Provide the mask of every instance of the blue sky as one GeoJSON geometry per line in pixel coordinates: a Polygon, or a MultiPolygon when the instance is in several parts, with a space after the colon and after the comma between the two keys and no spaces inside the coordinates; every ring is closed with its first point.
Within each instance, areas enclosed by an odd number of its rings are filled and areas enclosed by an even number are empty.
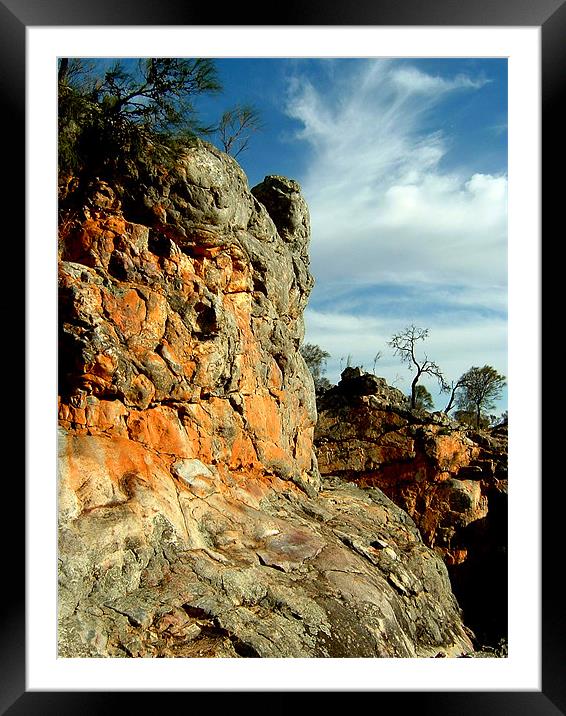
{"type": "MultiPolygon", "coordinates": [[[[224,91],[214,98],[202,98],[197,105],[205,118],[217,119],[224,109],[241,101],[253,104],[261,113],[265,129],[253,136],[248,150],[237,157],[252,187],[269,174],[281,174],[300,182],[311,214],[311,269],[316,281],[305,317],[307,342],[316,343],[330,353],[326,376],[335,383],[347,359],[372,371],[378,350],[382,354],[375,371],[407,393],[412,375],[386,345],[392,336],[411,324],[430,329],[419,351],[438,363],[448,381],[455,380],[471,366],[489,364],[507,376],[507,61],[503,59],[367,59],[215,59],[224,91]]],[[[423,380],[440,410],[447,403],[434,381],[423,380]]],[[[493,412],[506,410],[506,393],[493,412]]]]}
{"type": "MultiPolygon", "coordinates": [[[[507,61],[499,59],[416,59],[380,60],[352,59],[215,59],[224,88],[222,94],[210,102],[202,102],[203,108],[212,118],[226,106],[240,102],[250,102],[260,109],[266,124],[265,131],[254,138],[254,147],[238,158],[247,173],[252,186],[262,180],[265,173],[275,173],[265,169],[273,163],[287,169],[276,172],[288,175],[306,172],[309,159],[304,142],[296,141],[304,128],[303,119],[289,113],[293,85],[308,82],[314,90],[326,94],[329,105],[345,100],[349,90],[357,94],[361,100],[371,102],[372,86],[352,86],[356,76],[373,66],[391,74],[397,71],[409,81],[413,72],[439,80],[430,84],[428,97],[421,91],[423,102],[436,93],[440,101],[420,118],[419,132],[431,134],[442,132],[445,144],[441,164],[444,171],[459,169],[493,173],[507,172],[507,61]]],[[[391,101],[395,99],[383,82],[381,89],[391,101]]]]}
{"type": "MultiPolygon", "coordinates": [[[[238,158],[252,186],[269,174],[283,174],[299,181],[310,207],[312,233],[311,266],[316,282],[305,316],[306,341],[316,343],[330,353],[326,375],[335,383],[349,355],[352,363],[373,371],[375,354],[382,352],[375,371],[407,393],[412,375],[386,345],[393,334],[412,324],[429,329],[429,336],[419,349],[439,364],[448,380],[455,380],[471,366],[489,364],[507,376],[507,61],[500,59],[360,59],[223,59],[216,62],[226,91],[214,101],[220,106],[238,101],[252,102],[262,113],[266,129],[254,136],[249,149],[238,158]]],[[[447,403],[434,381],[424,380],[440,409],[447,403]]],[[[505,393],[494,412],[507,409],[505,393]]]]}

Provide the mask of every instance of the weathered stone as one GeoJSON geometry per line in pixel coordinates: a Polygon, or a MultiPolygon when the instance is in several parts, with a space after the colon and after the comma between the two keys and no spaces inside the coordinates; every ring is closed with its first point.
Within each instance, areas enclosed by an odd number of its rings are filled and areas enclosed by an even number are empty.
{"type": "MultiPolygon", "coordinates": [[[[304,335],[303,312],[313,283],[308,262],[309,223],[307,206],[295,181],[270,176],[250,193],[243,172],[232,158],[198,141],[167,172],[155,168],[135,182],[124,177],[120,187],[98,180],[66,207],[60,235],[60,261],[59,654],[68,657],[412,657],[465,654],[473,649],[442,562],[423,542],[412,520],[375,487],[362,490],[334,478],[322,484],[313,445],[316,410],[313,380],[298,350],[304,335]]],[[[395,437],[405,418],[390,414],[382,445],[370,458],[376,465],[414,448],[416,436],[395,437]]],[[[383,382],[367,380],[357,394],[366,408],[372,400],[386,406],[400,399],[383,382]]],[[[460,515],[464,497],[476,500],[475,482],[462,480],[445,498],[460,515]]]]}
{"type": "Polygon", "coordinates": [[[285,571],[289,571],[319,554],[325,544],[316,534],[298,529],[280,532],[266,539],[264,548],[260,549],[257,553],[262,563],[268,566],[276,567],[285,571]]]}
{"type": "MultiPolygon", "coordinates": [[[[155,186],[141,199],[175,212],[173,224],[155,222],[152,228],[125,220],[113,199],[111,215],[100,196],[115,196],[107,185],[89,187],[89,219],[78,223],[62,240],[61,287],[61,379],[63,411],[79,388],[104,400],[111,395],[131,411],[157,410],[170,400],[203,405],[202,422],[190,421],[190,440],[202,444],[195,452],[187,444],[178,455],[195,456],[200,448],[208,461],[221,460],[264,471],[285,462],[290,479],[316,492],[319,478],[311,447],[316,410],[310,388],[310,374],[297,350],[304,332],[302,314],[313,281],[308,271],[308,210],[295,182],[281,196],[282,179],[273,188],[268,181],[262,198],[277,195],[293,218],[282,239],[263,206],[250,194],[242,171],[232,159],[208,146],[199,144],[182,156],[167,182],[155,186]],[[167,237],[167,257],[161,255],[160,237],[167,237]],[[232,398],[235,394],[244,399],[236,409],[232,398]],[[115,260],[118,252],[121,257],[119,271],[115,260]]],[[[124,415],[131,437],[163,451],[176,452],[164,424],[133,415],[124,415]]],[[[69,427],[85,424],[83,415],[75,412],[66,416],[69,427]]],[[[89,424],[89,432],[94,435],[97,426],[89,424]]],[[[185,413],[181,409],[178,418],[182,423],[185,413]]]]}
{"type": "Polygon", "coordinates": [[[237,490],[220,480],[215,496],[198,496],[185,489],[143,445],[129,459],[146,466],[147,475],[131,476],[119,497],[110,488],[86,501],[87,487],[83,485],[80,500],[72,476],[92,450],[108,450],[107,458],[97,452],[96,469],[88,483],[114,485],[125,466],[124,458],[113,462],[115,439],[81,436],[72,438],[73,456],[61,485],[61,504],[74,506],[61,512],[61,601],[60,654],[67,656],[230,656],[297,657],[352,656],[434,656],[440,651],[456,657],[472,650],[442,562],[423,544],[419,534],[377,490],[366,491],[335,481],[324,487],[315,500],[326,519],[305,522],[311,499],[286,482],[276,481],[269,486],[252,477],[237,490]],[[245,504],[257,504],[258,487],[262,495],[260,510],[245,504]]]}
{"type": "Polygon", "coordinates": [[[505,430],[495,430],[493,435],[466,430],[445,416],[410,410],[382,378],[370,376],[359,369],[349,368],[343,372],[340,383],[321,395],[315,441],[319,468],[322,475],[339,475],[364,487],[377,486],[414,519],[426,543],[442,556],[449,568],[457,594],[465,603],[475,628],[494,641],[506,635],[505,612],[498,606],[506,604],[506,539],[507,451],[505,430]],[[482,565],[490,564],[491,583],[495,591],[488,608],[478,606],[483,600],[473,583],[483,582],[482,565]],[[487,620],[492,624],[489,630],[482,630],[487,620]]]}

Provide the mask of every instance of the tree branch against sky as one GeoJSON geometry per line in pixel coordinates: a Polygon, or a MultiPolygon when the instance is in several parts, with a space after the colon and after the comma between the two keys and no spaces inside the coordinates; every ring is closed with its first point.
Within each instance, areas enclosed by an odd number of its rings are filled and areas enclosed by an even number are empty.
{"type": "MultiPolygon", "coordinates": [[[[376,346],[383,346],[398,327],[414,323],[428,327],[427,349],[448,376],[461,376],[472,363],[491,365],[502,374],[507,368],[507,59],[477,58],[215,58],[222,93],[203,93],[197,98],[203,126],[217,127],[226,108],[249,104],[261,115],[263,128],[236,156],[253,187],[269,174],[285,175],[299,181],[309,207],[312,232],[310,254],[315,283],[305,315],[306,341],[328,349],[327,375],[332,382],[339,381],[341,356],[351,355],[354,364],[373,366],[376,346]]],[[[385,355],[375,367],[390,382],[398,374],[398,360],[385,355]]],[[[218,147],[236,153],[235,131],[226,131],[226,147],[216,133],[213,138],[218,147]]],[[[130,99],[136,112],[145,113],[145,96],[130,99]]],[[[427,383],[437,402],[447,400],[427,383]]],[[[505,387],[497,410],[506,409],[505,387]]],[[[129,95],[126,86],[120,90],[122,100],[129,95]]],[[[410,380],[399,388],[408,393],[410,380]]]]}
{"type": "Polygon", "coordinates": [[[248,149],[251,135],[263,128],[263,124],[260,118],[258,110],[251,105],[239,104],[223,113],[217,130],[222,148],[228,153],[236,158],[244,151],[248,149]]]}
{"type": "Polygon", "coordinates": [[[105,173],[124,174],[133,169],[137,162],[145,160],[151,149],[158,147],[162,149],[181,139],[206,134],[209,129],[200,122],[195,102],[200,95],[219,92],[221,88],[214,62],[208,58],[143,58],[135,62],[117,59],[109,67],[100,61],[86,61],[80,58],[60,58],[58,71],[59,167],[64,172],[79,172],[86,167],[92,174],[105,173]]]}
{"type": "Polygon", "coordinates": [[[411,384],[410,403],[412,408],[415,408],[417,404],[417,388],[419,381],[423,375],[429,375],[436,378],[442,389],[446,389],[446,384],[442,373],[437,363],[429,359],[425,353],[423,358],[417,355],[417,343],[426,339],[430,330],[426,328],[420,328],[412,324],[399,333],[394,335],[388,343],[389,346],[393,348],[394,355],[396,355],[413,370],[414,374],[411,384]]]}
{"type": "Polygon", "coordinates": [[[450,392],[450,397],[448,402],[445,408],[444,407],[444,412],[448,414],[452,409],[454,407],[456,395],[458,390],[463,386],[462,377],[456,381],[452,381],[450,385],[446,385],[445,392],[450,392]]]}

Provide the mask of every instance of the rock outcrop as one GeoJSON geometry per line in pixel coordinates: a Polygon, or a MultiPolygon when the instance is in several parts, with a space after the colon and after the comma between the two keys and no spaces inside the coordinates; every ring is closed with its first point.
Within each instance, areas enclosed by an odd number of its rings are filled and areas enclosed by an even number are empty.
{"type": "Polygon", "coordinates": [[[265,202],[270,195],[279,208],[276,218],[286,210],[290,218],[280,232],[263,205],[248,191],[245,176],[237,164],[200,145],[157,185],[145,189],[137,201],[150,205],[154,220],[150,226],[128,222],[124,216],[114,189],[105,182],[93,181],[87,190],[82,211],[68,219],[62,231],[60,277],[60,345],[61,425],[80,434],[127,437],[163,454],[186,458],[196,457],[221,469],[243,469],[256,474],[270,472],[316,490],[319,478],[311,444],[316,416],[311,376],[297,349],[304,335],[303,312],[313,281],[308,269],[309,220],[306,205],[295,181],[270,176],[258,189],[265,202]]]}
{"type": "Polygon", "coordinates": [[[171,169],[159,171],[126,192],[120,186],[97,179],[62,202],[60,230],[59,654],[66,657],[177,656],[214,657],[388,657],[459,656],[473,649],[442,560],[424,544],[412,520],[378,489],[362,489],[333,478],[321,481],[312,445],[316,414],[313,381],[298,350],[303,336],[303,311],[313,282],[308,269],[309,218],[298,184],[282,177],[269,177],[250,193],[243,172],[230,157],[200,142],[171,169]]]}
{"type": "Polygon", "coordinates": [[[276,477],[266,480],[235,473],[228,479],[195,459],[177,459],[169,473],[151,450],[129,440],[67,434],[61,437],[61,523],[60,656],[213,657],[412,657],[459,656],[472,650],[469,635],[463,626],[444,565],[423,543],[412,521],[378,490],[361,491],[353,486],[328,483],[314,499],[276,477]]]}
{"type": "Polygon", "coordinates": [[[483,639],[493,642],[506,635],[507,572],[506,555],[507,533],[507,451],[506,428],[502,426],[491,434],[464,429],[444,414],[409,409],[404,395],[380,378],[355,368],[347,368],[338,385],[327,391],[319,400],[319,413],[314,437],[321,475],[339,476],[360,486],[377,487],[413,518],[427,544],[442,557],[449,569],[455,591],[475,632],[481,632],[483,639]],[[490,585],[490,598],[486,603],[485,592],[486,577],[490,585]]]}

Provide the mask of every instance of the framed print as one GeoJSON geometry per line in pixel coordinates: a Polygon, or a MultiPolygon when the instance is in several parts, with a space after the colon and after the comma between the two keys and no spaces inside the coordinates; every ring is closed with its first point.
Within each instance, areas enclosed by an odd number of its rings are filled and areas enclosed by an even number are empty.
{"type": "MultiPolygon", "coordinates": [[[[551,527],[559,523],[560,485],[542,481],[539,278],[543,215],[549,228],[557,205],[555,183],[544,182],[550,201],[539,192],[541,138],[544,171],[555,169],[563,142],[557,105],[563,82],[565,9],[559,0],[526,8],[520,3],[415,3],[287,8],[284,20],[247,19],[232,6],[219,24],[173,0],[152,6],[1,1],[6,144],[21,151],[10,161],[6,207],[21,206],[26,219],[26,480],[9,500],[26,506],[25,555],[10,540],[5,571],[15,577],[4,625],[1,707],[8,714],[117,710],[136,692],[151,702],[165,692],[376,692],[377,698],[435,713],[566,713],[564,681],[564,619],[553,576],[559,558],[551,527]],[[499,398],[508,375],[511,442],[508,469],[521,477],[509,489],[509,648],[488,659],[430,658],[470,655],[467,632],[436,592],[395,565],[410,530],[399,516],[398,543],[375,533],[368,547],[354,536],[365,518],[354,494],[328,482],[334,498],[320,507],[318,473],[333,475],[333,459],[354,459],[331,450],[323,433],[316,462],[303,368],[284,354],[303,337],[300,317],[310,290],[309,259],[288,258],[289,245],[303,257],[307,210],[296,183],[281,176],[293,172],[290,149],[272,176],[255,178],[232,199],[213,188],[207,200],[205,172],[238,173],[220,155],[188,144],[199,170],[184,186],[172,167],[155,179],[140,173],[135,191],[145,191],[139,211],[125,182],[116,192],[97,167],[88,180],[88,204],[80,227],[71,207],[69,227],[78,248],[59,247],[69,272],[61,279],[77,313],[54,342],[62,308],[51,292],[57,255],[56,139],[51,147],[40,126],[57,127],[54,82],[68,71],[65,58],[147,58],[142,86],[122,66],[92,87],[95,94],[107,93],[99,107],[129,106],[143,128],[162,117],[168,128],[180,111],[174,102],[161,107],[149,89],[160,73],[192,72],[211,91],[215,81],[207,65],[160,64],[153,57],[183,58],[187,43],[196,57],[259,60],[338,58],[331,73],[342,94],[329,94],[305,73],[287,113],[302,123],[302,138],[322,160],[309,166],[309,193],[328,214],[327,233],[339,224],[328,274],[336,277],[327,302],[362,300],[339,292],[339,273],[350,265],[340,248],[339,193],[355,179],[369,155],[355,150],[354,117],[366,125],[388,106],[347,104],[352,83],[372,81],[371,73],[339,74],[353,58],[384,57],[393,69],[378,86],[397,100],[438,90],[468,93],[509,77],[509,196],[510,276],[509,371],[501,367],[499,398]],[[116,631],[99,638],[100,609],[95,601],[73,622],[83,595],[67,597],[65,579],[82,579],[80,550],[67,564],[57,592],[55,524],[62,510],[72,521],[77,500],[98,519],[100,505],[122,510],[126,527],[111,526],[112,536],[130,546],[133,561],[113,559],[110,540],[103,551],[108,593],[102,606],[116,613],[116,631]],[[422,629],[458,632],[433,649],[409,646],[406,634],[422,634],[409,625],[398,645],[382,652],[344,649],[346,635],[359,643],[403,616],[343,614],[329,596],[308,592],[320,574],[353,604],[372,602],[364,591],[370,570],[388,563],[385,587],[408,609],[431,598],[440,617],[422,629]],[[73,433],[64,497],[54,487],[57,409],[51,386],[71,384],[77,374],[81,383],[59,401],[59,421],[73,433]],[[190,548],[160,555],[141,539],[137,523],[152,514],[152,535],[174,550],[175,538],[162,536],[177,519],[190,548]],[[144,561],[142,583],[150,606],[129,605],[118,585],[138,584],[135,561],[144,561]],[[168,585],[177,606],[169,611],[150,601],[153,583],[168,585]],[[254,342],[268,321],[277,350],[268,362],[254,342]],[[345,178],[334,191],[315,193],[316,183],[342,172],[345,178]],[[463,63],[446,75],[426,65],[433,57],[463,63]],[[89,488],[98,461],[118,476],[89,488]],[[161,327],[159,348],[147,346],[148,316],[161,327]],[[185,222],[179,211],[195,201],[204,219],[185,222]],[[255,470],[270,476],[251,488],[236,479],[255,470]],[[181,304],[167,292],[181,282],[191,287],[181,304]],[[61,609],[67,614],[64,649],[54,616],[61,609]],[[165,486],[157,508],[147,487],[154,479],[165,486]],[[126,641],[137,628],[150,625],[151,639],[126,641]],[[226,257],[218,235],[225,221],[231,238],[226,257]],[[181,498],[184,489],[192,501],[195,529],[181,498]],[[264,609],[269,600],[279,603],[279,622],[264,609]],[[202,343],[195,349],[182,325],[189,325],[202,343]],[[221,303],[209,288],[215,280],[224,285],[221,303]],[[261,629],[280,629],[279,648],[261,629]],[[339,132],[351,129],[353,141],[338,145],[339,132]],[[344,632],[333,640],[329,613],[344,632]],[[217,375],[220,393],[199,375],[217,375]],[[103,455],[110,437],[122,452],[103,455]],[[259,577],[267,567],[276,575],[272,585],[259,577]],[[220,455],[229,455],[230,471],[224,475],[220,455]],[[223,339],[227,365],[215,354],[223,339]],[[130,206],[130,219],[124,222],[119,204],[130,206]],[[298,428],[287,427],[292,404],[298,428]],[[464,68],[467,57],[476,60],[475,73],[464,68]],[[85,334],[102,350],[83,347],[85,334]],[[166,187],[156,201],[153,180],[166,187]],[[300,597],[289,593],[291,583],[300,584],[300,597]],[[264,370],[265,390],[253,377],[264,370]],[[281,202],[290,202],[289,216],[282,216],[281,202]],[[246,257],[261,275],[249,274],[246,257]],[[270,302],[286,319],[274,318],[270,302]],[[293,530],[282,527],[291,513],[293,530]],[[270,503],[269,520],[260,511],[270,503]]],[[[461,213],[453,225],[475,228],[477,268],[469,258],[470,285],[482,275],[497,283],[495,237],[505,231],[507,163],[492,144],[474,148],[477,125],[507,132],[506,107],[499,127],[487,104],[460,127],[468,157],[481,150],[489,161],[458,187],[435,168],[448,159],[440,134],[413,119],[419,112],[408,102],[401,106],[414,123],[404,131],[399,117],[379,139],[398,154],[391,161],[401,177],[380,206],[398,235],[434,237],[419,206],[457,204],[461,213]],[[399,169],[404,149],[412,159],[399,169]]],[[[476,472],[498,468],[478,441],[463,466],[450,472],[452,492],[438,501],[460,516],[473,504],[478,516],[486,502],[476,472]]],[[[242,156],[261,124],[253,109],[238,106],[217,129],[224,153],[242,156]]],[[[415,508],[412,518],[448,564],[466,559],[459,536],[454,547],[443,515],[433,527],[415,508]]],[[[128,162],[136,144],[124,123],[118,144],[94,149],[89,162],[128,162]]],[[[416,362],[413,343],[406,355],[449,390],[433,361],[416,362]]],[[[408,429],[385,447],[417,444],[417,432],[408,429]]],[[[495,587],[503,561],[490,572],[484,555],[485,590],[495,587]]],[[[402,360],[408,333],[396,333],[388,344],[402,360]]],[[[307,335],[323,345],[324,331],[342,331],[338,319],[307,335]]],[[[360,486],[391,494],[364,471],[360,486]]],[[[79,549],[80,529],[66,533],[66,549],[79,549]]],[[[351,356],[334,353],[344,383],[351,356]]],[[[386,260],[402,267],[402,239],[386,260]]],[[[376,515],[393,508],[373,490],[376,515]]],[[[362,216],[366,186],[360,182],[355,219],[362,216]]],[[[415,386],[397,392],[415,409],[415,386]]],[[[380,301],[401,302],[407,295],[382,292],[380,301]]],[[[372,262],[371,242],[352,218],[372,262]]],[[[367,383],[381,351],[370,370],[349,377],[367,383]]],[[[483,340],[486,346],[504,331],[500,325],[483,340]]],[[[365,286],[369,276],[359,266],[355,281],[365,286]]],[[[336,403],[328,400],[328,421],[335,420],[336,403]]],[[[437,424],[434,435],[448,435],[448,423],[437,424]]],[[[373,323],[359,324],[368,341],[373,323]]],[[[106,539],[98,526],[87,539],[106,539]]],[[[413,325],[413,340],[429,339],[413,325]]],[[[458,403],[463,420],[472,403],[458,403]]],[[[427,302],[415,273],[421,307],[427,302]]],[[[496,603],[484,613],[507,613],[496,603]]],[[[443,122],[459,122],[456,108],[443,122]]],[[[70,164],[77,161],[70,135],[70,164]]],[[[379,378],[364,395],[374,396],[379,378]]],[[[457,299],[470,306],[469,293],[457,299]]]]}

